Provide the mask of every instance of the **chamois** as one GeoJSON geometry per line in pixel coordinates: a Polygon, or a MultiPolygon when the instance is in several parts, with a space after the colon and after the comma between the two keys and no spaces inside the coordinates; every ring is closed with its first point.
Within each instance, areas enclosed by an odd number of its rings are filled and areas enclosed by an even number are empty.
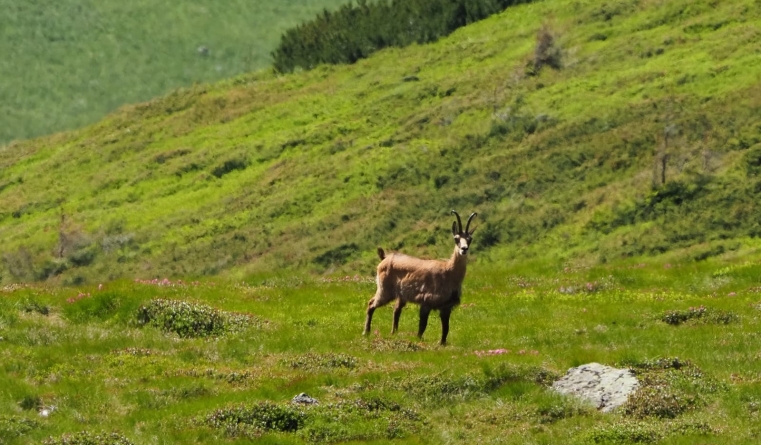
{"type": "Polygon", "coordinates": [[[408,302],[420,305],[420,313],[418,337],[422,338],[427,326],[429,314],[433,310],[439,310],[442,326],[441,345],[445,345],[449,329],[449,321],[452,309],[460,303],[462,283],[466,273],[467,255],[472,239],[473,231],[468,231],[471,221],[477,214],[471,213],[463,233],[460,217],[456,211],[452,210],[457,219],[451,227],[455,245],[454,251],[449,261],[428,260],[412,257],[398,253],[385,254],[382,248],[377,248],[381,261],[377,267],[377,291],[368,304],[364,333],[366,335],[370,333],[372,317],[375,309],[396,300],[393,316],[392,334],[397,331],[401,311],[408,302]]]}

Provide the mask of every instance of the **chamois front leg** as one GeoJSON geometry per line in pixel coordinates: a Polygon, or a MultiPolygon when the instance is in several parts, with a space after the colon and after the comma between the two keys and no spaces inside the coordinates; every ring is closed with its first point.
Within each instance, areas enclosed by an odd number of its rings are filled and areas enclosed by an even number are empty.
{"type": "Polygon", "coordinates": [[[371,328],[372,317],[374,312],[376,308],[374,304],[376,298],[372,298],[368,303],[367,313],[366,316],[366,320],[363,335],[369,335],[371,328]]]}
{"type": "Polygon", "coordinates": [[[405,307],[406,303],[399,299],[396,304],[394,308],[393,318],[392,335],[398,331],[398,326],[401,313],[403,308],[405,307]]]}
{"type": "Polygon", "coordinates": [[[442,346],[446,345],[446,341],[449,330],[449,321],[452,310],[451,308],[440,309],[440,315],[442,327],[442,335],[440,343],[442,346]]]}
{"type": "Polygon", "coordinates": [[[423,335],[426,329],[431,308],[421,305],[420,310],[420,316],[419,325],[418,338],[422,338],[423,335]]]}

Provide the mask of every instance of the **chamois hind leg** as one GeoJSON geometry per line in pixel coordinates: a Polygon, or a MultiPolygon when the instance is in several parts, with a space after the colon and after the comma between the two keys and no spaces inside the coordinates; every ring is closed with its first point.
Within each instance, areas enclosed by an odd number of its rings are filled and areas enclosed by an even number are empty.
{"type": "Polygon", "coordinates": [[[426,329],[431,308],[421,305],[420,310],[419,328],[418,333],[418,338],[422,338],[423,335],[426,329]]]}
{"type": "Polygon", "coordinates": [[[442,335],[440,343],[442,346],[446,345],[446,341],[449,330],[449,321],[452,309],[450,308],[440,309],[440,315],[442,327],[442,335]]]}
{"type": "Polygon", "coordinates": [[[400,299],[398,299],[396,303],[394,308],[393,319],[392,334],[396,333],[398,329],[399,320],[403,308],[407,304],[400,299]]]}

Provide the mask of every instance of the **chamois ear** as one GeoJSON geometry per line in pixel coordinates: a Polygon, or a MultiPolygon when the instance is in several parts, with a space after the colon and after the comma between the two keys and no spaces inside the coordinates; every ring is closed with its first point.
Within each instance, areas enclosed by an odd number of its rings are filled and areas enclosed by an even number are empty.
{"type": "Polygon", "coordinates": [[[458,235],[457,226],[457,222],[455,221],[453,221],[452,228],[452,232],[453,236],[454,236],[458,235]]]}

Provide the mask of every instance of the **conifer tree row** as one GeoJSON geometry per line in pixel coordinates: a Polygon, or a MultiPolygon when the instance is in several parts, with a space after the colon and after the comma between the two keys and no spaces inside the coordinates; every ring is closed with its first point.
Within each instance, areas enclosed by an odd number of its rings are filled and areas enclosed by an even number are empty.
{"type": "Polygon", "coordinates": [[[512,5],[531,2],[530,0],[380,0],[374,2],[358,0],[356,4],[350,2],[333,12],[326,10],[311,20],[288,30],[282,36],[278,47],[272,54],[275,69],[280,72],[291,72],[296,68],[310,69],[320,64],[350,64],[368,56],[379,49],[391,46],[403,47],[413,43],[429,43],[449,34],[458,28],[487,17],[512,5]]]}

